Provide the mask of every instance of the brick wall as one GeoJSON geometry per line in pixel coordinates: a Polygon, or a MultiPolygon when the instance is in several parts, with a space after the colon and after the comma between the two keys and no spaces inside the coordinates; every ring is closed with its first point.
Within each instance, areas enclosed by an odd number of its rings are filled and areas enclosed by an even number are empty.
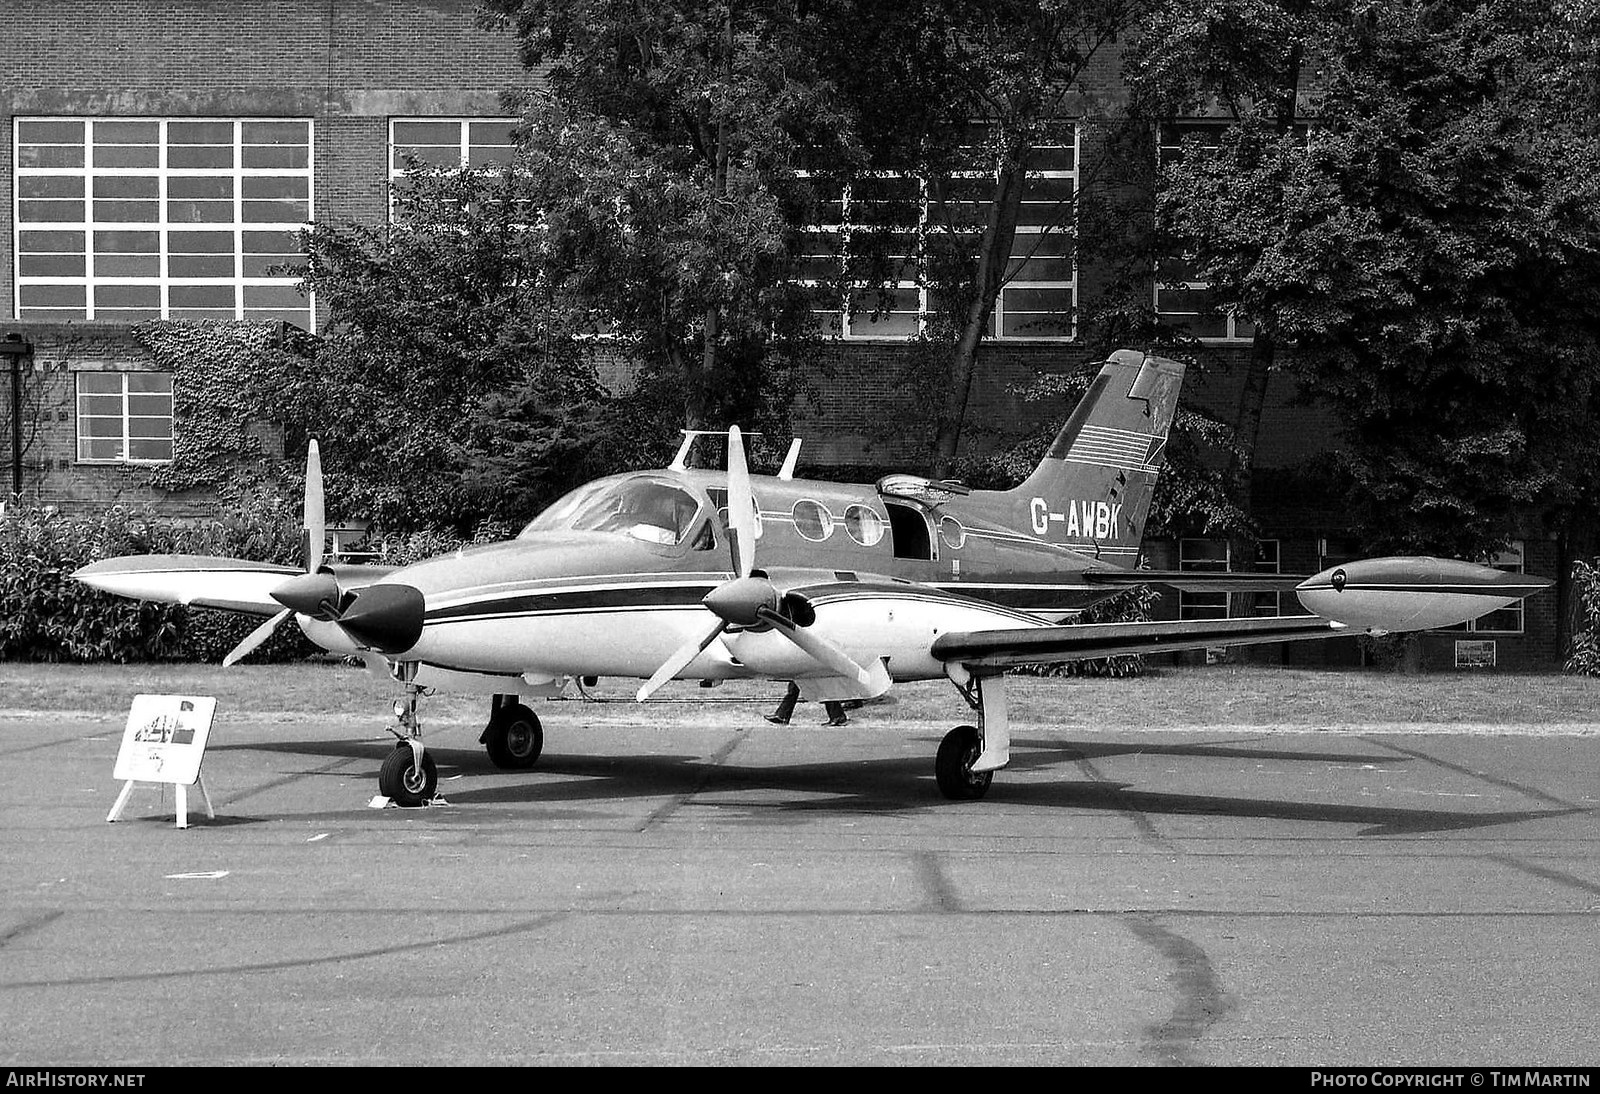
{"type": "Polygon", "coordinates": [[[385,215],[387,121],[393,115],[500,115],[500,94],[527,81],[509,35],[477,28],[475,0],[181,0],[7,0],[3,18],[7,49],[7,75],[0,83],[0,207],[6,245],[0,258],[0,321],[16,316],[11,239],[13,121],[17,116],[307,117],[315,119],[315,207],[319,220],[379,222],[385,215]]]}

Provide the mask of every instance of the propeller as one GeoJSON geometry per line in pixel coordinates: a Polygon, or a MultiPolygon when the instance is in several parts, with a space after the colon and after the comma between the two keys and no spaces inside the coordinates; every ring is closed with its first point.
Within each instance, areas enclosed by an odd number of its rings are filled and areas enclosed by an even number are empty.
{"type": "Polygon", "coordinates": [[[292,578],[270,594],[274,599],[285,605],[284,609],[256,628],[223,658],[222,665],[228,668],[261,647],[283,622],[298,612],[313,615],[336,609],[340,596],[337,582],[331,574],[319,572],[323,558],[325,533],[324,494],[318,445],[314,439],[309,442],[303,512],[302,555],[306,573],[292,578]]]}
{"type": "Polygon", "coordinates": [[[730,547],[735,577],[712,590],[701,602],[716,619],[709,629],[677,648],[636,693],[641,703],[690,664],[728,629],[770,627],[831,671],[870,687],[871,675],[832,642],[810,632],[783,610],[785,599],[765,574],[755,568],[755,508],[741,432],[736,424],[728,429],[727,477],[730,547]]]}

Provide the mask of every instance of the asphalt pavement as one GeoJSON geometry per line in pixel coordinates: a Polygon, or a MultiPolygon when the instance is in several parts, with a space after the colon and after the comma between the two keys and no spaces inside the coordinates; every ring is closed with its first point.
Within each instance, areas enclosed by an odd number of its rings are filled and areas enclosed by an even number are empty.
{"type": "Polygon", "coordinates": [[[141,783],[111,824],[122,714],[0,713],[10,784],[0,807],[0,1062],[14,1066],[369,1064],[692,1065],[1267,1065],[1592,1067],[1600,1062],[1600,734],[1513,726],[1504,733],[1352,725],[1322,732],[1214,726],[1169,733],[1015,725],[1013,760],[980,803],[945,802],[933,783],[933,755],[944,729],[859,711],[848,728],[767,725],[753,705],[666,727],[646,710],[545,704],[545,755],[531,772],[495,770],[467,724],[430,732],[443,801],[427,809],[371,808],[379,765],[393,743],[361,715],[293,718],[220,710],[201,773],[216,816],[192,793],[189,828],[175,827],[175,791],[141,783]]]}

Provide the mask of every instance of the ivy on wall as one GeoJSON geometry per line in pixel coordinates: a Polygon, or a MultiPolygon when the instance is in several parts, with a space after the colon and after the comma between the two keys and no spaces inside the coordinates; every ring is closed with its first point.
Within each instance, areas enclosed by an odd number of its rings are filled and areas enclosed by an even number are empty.
{"type": "Polygon", "coordinates": [[[174,453],[172,462],[151,471],[150,482],[155,487],[172,492],[199,489],[211,489],[230,497],[259,480],[268,460],[263,440],[269,433],[243,379],[261,366],[262,358],[278,349],[277,325],[245,322],[182,322],[157,319],[136,325],[134,335],[159,369],[173,374],[174,453]]]}

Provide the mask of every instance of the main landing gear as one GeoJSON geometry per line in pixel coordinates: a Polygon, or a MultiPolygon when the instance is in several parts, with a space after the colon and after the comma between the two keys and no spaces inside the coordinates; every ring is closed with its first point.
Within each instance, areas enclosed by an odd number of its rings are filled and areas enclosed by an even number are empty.
{"type": "MultiPolygon", "coordinates": [[[[425,805],[435,797],[438,779],[435,761],[424,749],[417,713],[418,701],[426,690],[415,681],[418,666],[416,662],[399,662],[390,665],[390,672],[405,690],[394,704],[395,722],[386,728],[400,741],[382,764],[379,775],[379,792],[400,806],[411,807],[425,805]]],[[[533,767],[543,750],[543,731],[539,718],[513,694],[496,694],[492,701],[490,719],[480,738],[492,762],[501,769],[524,769],[533,767]]]]}
{"type": "Polygon", "coordinates": [[[990,787],[994,772],[1009,762],[1009,721],[1003,675],[978,676],[962,666],[950,664],[946,672],[959,692],[978,716],[978,726],[959,725],[944,737],[936,754],[935,777],[941,793],[950,800],[969,801],[981,799],[990,787]]]}
{"type": "Polygon", "coordinates": [[[490,759],[498,768],[515,770],[530,768],[536,763],[542,751],[543,741],[542,725],[536,714],[513,695],[497,694],[492,699],[490,720],[479,739],[486,747],[490,759]]]}

